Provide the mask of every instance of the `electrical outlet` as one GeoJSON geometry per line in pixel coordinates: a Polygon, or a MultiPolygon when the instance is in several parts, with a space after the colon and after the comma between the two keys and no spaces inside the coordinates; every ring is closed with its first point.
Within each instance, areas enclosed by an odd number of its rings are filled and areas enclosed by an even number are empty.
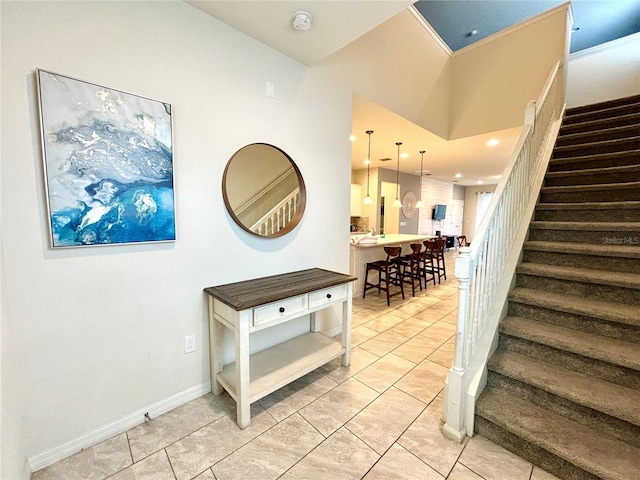
{"type": "Polygon", "coordinates": [[[196,350],[195,339],[195,335],[190,335],[185,337],[184,342],[184,352],[185,354],[193,352],[196,350]]]}

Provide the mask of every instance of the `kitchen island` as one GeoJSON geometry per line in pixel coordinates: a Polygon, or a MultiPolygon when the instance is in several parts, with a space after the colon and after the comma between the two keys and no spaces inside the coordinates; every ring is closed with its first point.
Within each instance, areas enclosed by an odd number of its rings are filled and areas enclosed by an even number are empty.
{"type": "Polygon", "coordinates": [[[371,239],[365,239],[359,243],[352,243],[359,238],[352,237],[350,247],[350,275],[357,277],[353,287],[353,297],[362,296],[367,263],[378,260],[383,260],[387,257],[383,247],[387,246],[394,246],[398,245],[402,247],[402,254],[405,255],[411,252],[409,244],[418,242],[422,243],[424,240],[436,238],[436,236],[430,235],[404,234],[386,234],[384,238],[377,236],[377,243],[364,243],[371,239]]]}

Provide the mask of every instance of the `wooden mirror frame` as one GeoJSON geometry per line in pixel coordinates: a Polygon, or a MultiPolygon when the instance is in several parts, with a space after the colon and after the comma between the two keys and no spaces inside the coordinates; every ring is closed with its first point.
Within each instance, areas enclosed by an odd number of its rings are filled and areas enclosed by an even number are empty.
{"type": "MultiPolygon", "coordinates": [[[[234,153],[230,158],[225,168],[222,179],[222,189],[224,202],[228,212],[237,225],[250,234],[264,238],[270,238],[281,237],[292,231],[299,223],[303,215],[306,204],[306,190],[304,181],[299,169],[295,163],[289,155],[281,149],[273,145],[265,143],[252,143],[244,146],[234,153]],[[282,157],[288,161],[296,175],[299,192],[295,211],[287,223],[281,228],[275,232],[270,234],[261,234],[252,230],[250,225],[246,225],[239,217],[236,211],[231,204],[228,188],[230,172],[230,168],[234,160],[238,158],[242,151],[250,147],[254,147],[263,146],[277,151],[282,157]]],[[[235,178],[234,183],[242,183],[242,179],[235,178]]],[[[257,157],[254,161],[260,161],[257,157]]],[[[231,172],[234,176],[237,174],[231,172]]]]}

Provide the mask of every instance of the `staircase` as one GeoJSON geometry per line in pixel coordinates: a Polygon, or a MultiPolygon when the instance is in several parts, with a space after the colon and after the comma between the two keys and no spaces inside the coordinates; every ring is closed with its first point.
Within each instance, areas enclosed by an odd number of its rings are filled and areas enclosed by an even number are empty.
{"type": "Polygon", "coordinates": [[[523,252],[523,261],[517,269],[516,286],[509,296],[508,316],[501,323],[498,348],[489,361],[487,386],[476,404],[475,431],[562,479],[640,479],[640,95],[609,102],[567,110],[553,154],[523,252]]]}

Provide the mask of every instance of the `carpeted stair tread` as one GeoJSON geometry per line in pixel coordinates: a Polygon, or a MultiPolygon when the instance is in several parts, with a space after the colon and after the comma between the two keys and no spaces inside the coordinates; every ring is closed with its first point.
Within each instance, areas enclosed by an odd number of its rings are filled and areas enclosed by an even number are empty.
{"type": "Polygon", "coordinates": [[[584,144],[569,145],[555,146],[553,152],[553,158],[565,158],[569,156],[573,156],[612,152],[618,152],[624,150],[634,150],[640,148],[640,136],[635,136],[631,137],[619,138],[608,140],[602,140],[584,144]]]}
{"type": "Polygon", "coordinates": [[[640,201],[615,201],[613,202],[583,202],[561,203],[540,203],[536,206],[536,210],[583,210],[587,209],[592,210],[615,210],[617,211],[627,209],[635,209],[640,208],[640,201]]]}
{"type": "Polygon", "coordinates": [[[632,189],[634,190],[640,188],[640,181],[633,181],[635,182],[614,183],[598,184],[580,185],[558,186],[542,187],[541,192],[545,193],[574,192],[602,191],[611,190],[617,191],[623,189],[632,189]]]}
{"type": "Polygon", "coordinates": [[[607,160],[621,158],[632,157],[640,155],[640,148],[634,148],[634,149],[612,152],[589,154],[570,157],[551,158],[549,162],[552,165],[560,165],[568,163],[575,163],[586,162],[591,160],[595,160],[601,164],[603,160],[607,160]]]}
{"type": "Polygon", "coordinates": [[[573,254],[614,257],[619,257],[631,259],[640,259],[640,246],[636,245],[586,244],[582,244],[562,242],[528,241],[524,245],[525,250],[573,254]]]}
{"type": "Polygon", "coordinates": [[[572,230],[595,231],[620,232],[640,232],[640,222],[570,222],[548,221],[533,221],[530,226],[535,229],[558,230],[572,230]]]}
{"type": "Polygon", "coordinates": [[[640,149],[636,149],[626,150],[615,152],[589,154],[583,155],[569,156],[561,158],[552,158],[549,162],[549,170],[553,172],[558,171],[570,171],[575,167],[582,169],[591,167],[594,168],[599,168],[610,163],[619,164],[637,164],[636,160],[640,157],[640,149]]]}
{"type": "MultiPolygon", "coordinates": [[[[590,104],[567,108],[565,112],[565,118],[569,118],[587,112],[599,111],[615,109],[621,107],[633,107],[636,111],[640,110],[640,95],[632,95],[630,96],[622,97],[590,104]]],[[[611,116],[615,115],[615,111],[611,116]]]]}
{"type": "Polygon", "coordinates": [[[477,402],[477,411],[482,417],[512,433],[605,480],[630,480],[640,469],[640,449],[606,435],[599,431],[585,426],[499,390],[487,387],[477,402]]]}
{"type": "Polygon", "coordinates": [[[494,371],[503,375],[552,394],[569,400],[575,403],[628,422],[640,427],[640,391],[615,384],[517,353],[506,350],[498,350],[491,358],[489,362],[489,370],[494,371]]]}
{"type": "Polygon", "coordinates": [[[571,133],[565,134],[561,134],[557,139],[556,145],[560,146],[579,145],[583,146],[592,143],[614,139],[633,137],[640,136],[640,125],[636,123],[636,124],[607,128],[603,128],[595,131],[571,133]]]}
{"type": "Polygon", "coordinates": [[[517,268],[517,273],[525,274],[586,283],[592,283],[598,285],[607,285],[633,289],[638,289],[640,295],[640,274],[603,270],[599,270],[575,267],[549,265],[526,262],[521,264],[517,268]]]}
{"type": "Polygon", "coordinates": [[[510,292],[509,299],[513,301],[550,309],[572,314],[593,317],[612,322],[634,326],[640,328],[640,306],[592,299],[521,287],[517,287],[510,292]]]}
{"type": "Polygon", "coordinates": [[[561,126],[559,135],[570,134],[576,131],[580,131],[584,132],[589,131],[594,131],[611,126],[620,126],[625,125],[640,124],[640,110],[639,112],[635,112],[604,119],[589,120],[577,123],[561,126]]]}
{"type": "Polygon", "coordinates": [[[634,370],[640,371],[640,349],[639,345],[594,334],[580,331],[521,317],[507,316],[502,322],[500,328],[501,333],[583,356],[595,359],[634,370]]]}
{"type": "Polygon", "coordinates": [[[546,174],[546,178],[558,178],[567,177],[584,176],[597,174],[604,175],[614,173],[635,173],[640,172],[640,165],[627,165],[623,166],[617,166],[587,169],[564,171],[549,172],[546,174]]]}

